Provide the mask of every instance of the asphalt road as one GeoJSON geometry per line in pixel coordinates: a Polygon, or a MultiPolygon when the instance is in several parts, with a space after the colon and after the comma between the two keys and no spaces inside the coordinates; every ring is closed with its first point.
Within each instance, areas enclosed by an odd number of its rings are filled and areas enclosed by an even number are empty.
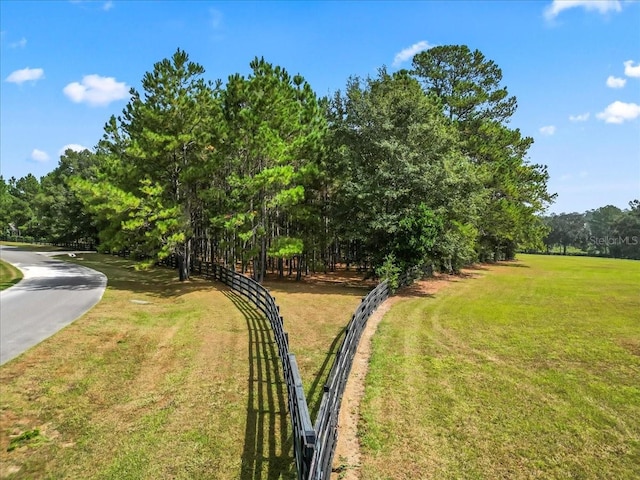
{"type": "Polygon", "coordinates": [[[14,247],[0,246],[0,258],[4,261],[12,264],[23,272],[24,277],[18,284],[0,292],[0,364],[4,364],[55,333],[81,316],[97,303],[103,295],[107,281],[106,277],[100,272],[53,258],[54,253],[59,256],[60,252],[30,252],[19,250],[14,247]]]}

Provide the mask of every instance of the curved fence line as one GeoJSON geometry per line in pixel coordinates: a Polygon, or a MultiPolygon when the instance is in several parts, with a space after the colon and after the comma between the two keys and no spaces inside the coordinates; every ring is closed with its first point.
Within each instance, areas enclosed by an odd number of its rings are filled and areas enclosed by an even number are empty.
{"type": "MultiPolygon", "coordinates": [[[[275,301],[266,288],[251,278],[216,264],[194,259],[191,272],[209,279],[220,281],[252,302],[268,319],[276,341],[287,388],[288,404],[292,427],[294,456],[298,480],[329,480],[332,472],[332,464],[337,442],[337,430],[339,413],[344,392],[359,342],[370,315],[393,293],[387,280],[379,284],[364,298],[356,309],[346,329],[344,337],[324,386],[324,392],[315,424],[312,424],[302,382],[295,355],[289,351],[288,335],[284,329],[284,320],[275,301]]],[[[402,275],[398,280],[398,286],[407,285],[424,272],[414,268],[402,275]]],[[[177,260],[175,256],[171,256],[159,263],[177,269],[177,260]]],[[[118,255],[127,257],[129,252],[121,251],[118,255]]]]}
{"type": "MultiPolygon", "coordinates": [[[[352,366],[354,357],[364,329],[370,316],[392,293],[389,282],[385,280],[374,288],[362,301],[355,311],[346,329],[344,338],[335,359],[324,387],[324,392],[315,425],[311,421],[304,391],[295,356],[289,350],[288,335],[284,330],[284,320],[275,301],[266,288],[249,277],[212,263],[195,260],[192,267],[194,273],[223,283],[244,296],[266,315],[272,328],[277,345],[287,387],[289,411],[292,424],[294,456],[298,480],[329,480],[332,470],[332,464],[337,442],[338,419],[343,395],[352,366]]],[[[411,269],[398,279],[398,286],[410,284],[421,272],[417,269],[411,269]]],[[[176,258],[172,256],[162,263],[177,269],[176,258]]]]}
{"type": "MultiPolygon", "coordinates": [[[[337,430],[339,414],[342,400],[357,348],[368,320],[371,315],[393,292],[387,279],[386,280],[376,286],[360,303],[347,327],[344,339],[339,349],[324,388],[324,393],[315,425],[315,429],[317,437],[317,445],[311,468],[312,474],[308,479],[315,480],[329,480],[332,470],[332,464],[338,437],[337,430]]],[[[398,286],[405,286],[410,284],[417,278],[423,274],[430,274],[431,270],[422,271],[418,268],[412,268],[398,278],[398,286]]]]}
{"type": "MultiPolygon", "coordinates": [[[[267,317],[275,338],[287,388],[288,406],[292,425],[294,456],[299,480],[329,480],[332,470],[332,463],[337,442],[337,429],[339,413],[343,395],[352,366],[354,357],[364,329],[370,316],[392,293],[388,281],[384,281],[375,287],[360,303],[346,329],[344,337],[324,386],[324,392],[315,424],[312,424],[302,382],[295,355],[289,351],[288,333],[284,330],[284,320],[274,299],[265,287],[248,277],[216,264],[193,260],[192,272],[212,280],[219,281],[246,297],[250,301],[267,317]]],[[[93,250],[94,245],[79,242],[57,243],[36,241],[37,243],[62,246],[79,250],[93,250]]],[[[410,284],[419,274],[419,269],[412,269],[399,278],[399,286],[410,284]]],[[[173,255],[159,263],[177,269],[177,259],[173,255]]],[[[130,257],[130,251],[113,252],[122,257],[130,257]]],[[[10,239],[20,241],[15,237],[0,236],[2,240],[10,239]]]]}
{"type": "MultiPolygon", "coordinates": [[[[292,425],[294,456],[299,480],[306,480],[310,478],[310,467],[316,447],[317,436],[311,420],[300,374],[295,355],[289,351],[288,335],[284,328],[284,320],[275,301],[266,288],[252,279],[222,266],[198,260],[194,260],[192,267],[192,272],[210,279],[220,281],[235,291],[243,295],[259,309],[268,319],[275,338],[287,388],[288,405],[292,425]]],[[[171,256],[161,263],[177,269],[177,261],[175,256],[171,256]]]]}
{"type": "Polygon", "coordinates": [[[312,475],[308,478],[320,480],[330,479],[333,458],[337,441],[337,428],[341,402],[357,348],[368,319],[381,303],[385,301],[391,293],[387,280],[381,283],[364,298],[356,310],[346,329],[345,336],[337,354],[324,388],[324,393],[316,421],[315,428],[318,441],[311,467],[312,475]]]}

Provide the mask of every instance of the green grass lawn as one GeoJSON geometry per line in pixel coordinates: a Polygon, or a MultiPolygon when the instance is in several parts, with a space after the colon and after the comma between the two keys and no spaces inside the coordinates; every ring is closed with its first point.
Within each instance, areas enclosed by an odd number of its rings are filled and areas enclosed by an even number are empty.
{"type": "Polygon", "coordinates": [[[22,273],[16,268],[10,264],[1,260],[0,261],[0,291],[10,287],[14,285],[20,281],[23,277],[22,273]]]}
{"type": "Polygon", "coordinates": [[[479,278],[468,278],[428,298],[415,298],[400,302],[387,313],[374,339],[373,354],[362,407],[361,436],[363,451],[362,479],[463,479],[532,478],[559,479],[637,479],[640,471],[640,262],[598,258],[521,255],[518,263],[481,270],[479,278]]]}
{"type": "MultiPolygon", "coordinates": [[[[227,290],[223,285],[193,278],[190,282],[180,283],[175,272],[161,267],[147,272],[136,271],[130,261],[105,255],[82,254],[72,261],[105,272],[109,284],[101,302],[83,317],[19,357],[0,367],[0,478],[91,479],[295,479],[287,397],[275,344],[267,320],[241,297],[227,290]]],[[[279,302],[311,400],[317,401],[322,392],[313,375],[325,372],[334,338],[339,335],[365,290],[281,281],[268,283],[279,302]],[[310,304],[325,310],[308,315],[310,304]]]]}

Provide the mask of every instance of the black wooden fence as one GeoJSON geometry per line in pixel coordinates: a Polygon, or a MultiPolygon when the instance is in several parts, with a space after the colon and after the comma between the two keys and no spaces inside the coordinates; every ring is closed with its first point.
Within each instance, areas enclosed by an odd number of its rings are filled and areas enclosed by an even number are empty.
{"type": "MultiPolygon", "coordinates": [[[[369,317],[392,292],[387,281],[382,282],[364,298],[356,310],[346,329],[344,338],[335,359],[324,387],[324,392],[315,425],[312,424],[295,356],[289,349],[288,335],[285,331],[283,318],[275,301],[266,288],[250,278],[216,264],[194,260],[192,267],[192,272],[210,279],[219,281],[246,297],[261,311],[265,314],[270,323],[278,349],[287,389],[289,411],[292,424],[294,456],[299,480],[329,480],[332,469],[332,463],[337,442],[337,432],[338,418],[343,395],[359,342],[369,317]]],[[[413,268],[401,276],[398,282],[400,286],[409,284],[418,276],[425,273],[413,268]]],[[[81,250],[93,250],[94,246],[77,242],[62,244],[39,242],[81,250]]],[[[173,268],[177,268],[176,256],[171,256],[160,263],[173,268]]],[[[125,250],[116,253],[120,256],[128,257],[131,253],[125,250]]]]}
{"type": "Polygon", "coordinates": [[[80,251],[93,251],[96,249],[96,245],[91,242],[79,241],[53,242],[46,239],[35,238],[35,237],[11,235],[0,235],[0,241],[5,241],[40,245],[55,246],[80,251]]]}
{"type": "MultiPolygon", "coordinates": [[[[245,296],[261,311],[265,314],[271,326],[278,349],[287,388],[288,405],[292,425],[294,454],[299,480],[305,480],[312,478],[310,468],[316,448],[317,436],[312,424],[295,355],[289,351],[288,335],[284,329],[283,319],[273,297],[269,293],[267,289],[252,279],[216,264],[194,260],[191,272],[221,282],[235,291],[245,296]]],[[[161,263],[177,269],[177,262],[175,257],[171,256],[161,263]]]]}
{"type": "Polygon", "coordinates": [[[337,429],[339,412],[343,395],[359,342],[368,319],[377,308],[390,294],[390,290],[387,280],[381,283],[364,298],[356,310],[346,329],[345,336],[334,361],[324,388],[324,393],[316,421],[315,426],[317,441],[311,468],[310,480],[329,480],[332,468],[332,462],[337,441],[337,429]]]}
{"type": "MultiPolygon", "coordinates": [[[[299,480],[329,480],[337,439],[338,418],[342,399],[357,347],[369,317],[392,292],[387,281],[382,282],[365,297],[356,310],[346,329],[345,336],[337,354],[324,387],[324,392],[315,425],[312,424],[295,356],[289,349],[288,335],[284,329],[284,320],[275,301],[266,288],[252,279],[243,275],[216,264],[194,260],[192,267],[192,273],[221,282],[248,298],[269,320],[277,345],[287,387],[288,405],[292,425],[294,456],[299,480]]],[[[398,283],[405,286],[422,273],[414,269],[401,276],[398,283]]],[[[177,259],[172,255],[161,263],[177,269],[177,259]]],[[[118,252],[123,256],[128,256],[126,252],[118,252]]]]}

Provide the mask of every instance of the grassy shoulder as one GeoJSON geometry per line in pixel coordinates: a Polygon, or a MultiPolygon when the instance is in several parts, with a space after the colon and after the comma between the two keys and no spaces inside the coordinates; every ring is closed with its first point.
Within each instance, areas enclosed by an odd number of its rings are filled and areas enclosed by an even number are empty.
{"type": "Polygon", "coordinates": [[[640,467],[640,335],[640,262],[599,258],[532,256],[523,255],[518,263],[479,271],[479,278],[469,278],[429,298],[408,299],[395,305],[384,319],[374,339],[373,352],[362,409],[363,479],[466,478],[636,478],[640,467]]]}
{"type": "Polygon", "coordinates": [[[55,246],[49,245],[33,244],[17,242],[5,241],[0,241],[0,245],[9,246],[15,247],[22,250],[46,252],[53,251],[61,251],[66,249],[55,246]]]}
{"type": "Polygon", "coordinates": [[[22,273],[16,268],[12,265],[4,261],[0,260],[0,291],[8,288],[14,285],[20,281],[23,277],[22,273]]]}
{"type": "MultiPolygon", "coordinates": [[[[212,282],[194,279],[186,283],[177,282],[175,272],[163,268],[139,273],[128,260],[96,254],[79,255],[74,261],[106,273],[109,281],[102,301],[82,318],[19,357],[0,367],[2,394],[0,405],[0,478],[63,478],[138,479],[151,478],[218,479],[295,478],[286,395],[276,349],[268,323],[243,298],[212,282]]],[[[335,287],[279,281],[270,286],[281,307],[291,338],[300,335],[293,347],[307,376],[321,370],[333,339],[360,298],[349,292],[340,294],[335,287]],[[303,314],[310,301],[327,308],[326,319],[334,318],[335,325],[318,328],[303,314]]]]}

